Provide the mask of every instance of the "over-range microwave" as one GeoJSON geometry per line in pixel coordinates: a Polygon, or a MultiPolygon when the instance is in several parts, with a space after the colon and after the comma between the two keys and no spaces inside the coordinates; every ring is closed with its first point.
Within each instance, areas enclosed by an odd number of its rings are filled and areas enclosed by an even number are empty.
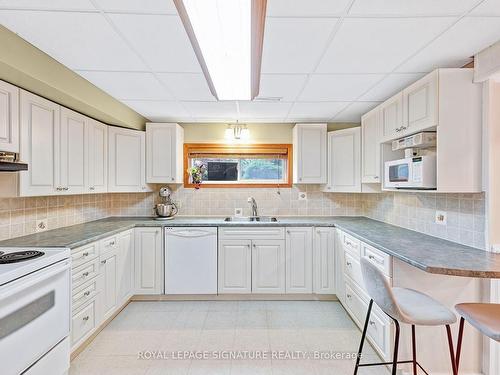
{"type": "Polygon", "coordinates": [[[436,189],[436,155],[424,155],[415,157],[408,158],[385,162],[384,184],[386,188],[407,189],[414,189],[431,190],[436,189]]]}

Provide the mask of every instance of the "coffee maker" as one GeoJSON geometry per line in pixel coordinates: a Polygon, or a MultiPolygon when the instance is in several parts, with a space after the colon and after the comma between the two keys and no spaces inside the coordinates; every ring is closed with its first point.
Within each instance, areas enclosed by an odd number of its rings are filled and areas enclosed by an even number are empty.
{"type": "Polygon", "coordinates": [[[173,219],[176,214],[178,213],[178,209],[174,202],[172,201],[171,196],[172,192],[170,188],[166,187],[163,187],[159,189],[160,203],[156,204],[155,209],[157,216],[156,220],[166,220],[173,219]]]}

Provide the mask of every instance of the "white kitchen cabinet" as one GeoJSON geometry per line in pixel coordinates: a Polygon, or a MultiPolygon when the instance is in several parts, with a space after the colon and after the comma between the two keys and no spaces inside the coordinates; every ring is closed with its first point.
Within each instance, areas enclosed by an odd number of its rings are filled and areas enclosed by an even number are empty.
{"type": "Polygon", "coordinates": [[[399,134],[403,132],[404,128],[403,119],[403,95],[401,91],[399,93],[390,98],[383,103],[378,107],[380,110],[380,117],[382,133],[382,138],[384,141],[393,139],[399,136],[399,134]]]}
{"type": "Polygon", "coordinates": [[[328,180],[327,185],[322,189],[326,192],[361,192],[361,160],[360,137],[360,127],[328,132],[328,180]]]}
{"type": "Polygon", "coordinates": [[[285,293],[285,241],[281,240],[252,240],[252,293],[285,293]]]}
{"type": "Polygon", "coordinates": [[[252,293],[252,257],[251,240],[240,240],[219,240],[218,257],[218,289],[219,293],[252,293]]]}
{"type": "Polygon", "coordinates": [[[286,229],[286,293],[312,293],[313,289],[313,252],[312,227],[291,227],[286,229]]]}
{"type": "Polygon", "coordinates": [[[117,237],[118,244],[117,261],[117,283],[118,287],[117,294],[117,302],[119,306],[124,303],[132,296],[133,288],[134,255],[134,233],[132,229],[119,234],[117,237]]]}
{"type": "Polygon", "coordinates": [[[87,172],[86,168],[87,164],[86,157],[87,147],[86,128],[89,118],[67,108],[61,107],[60,112],[61,116],[59,136],[59,149],[60,153],[58,158],[59,176],[59,182],[56,181],[56,190],[71,194],[80,194],[86,191],[87,177],[87,172]]]}
{"type": "Polygon", "coordinates": [[[52,195],[58,193],[56,189],[59,180],[60,130],[60,106],[50,101],[21,89],[20,96],[20,158],[29,165],[28,170],[19,172],[19,196],[39,196],[52,195]]]}
{"type": "Polygon", "coordinates": [[[334,294],[337,292],[336,287],[335,233],[335,228],[331,227],[317,227],[314,229],[313,244],[313,272],[314,276],[313,283],[313,292],[317,294],[334,294]]]}
{"type": "Polygon", "coordinates": [[[147,227],[142,228],[135,228],[134,235],[135,248],[134,275],[135,279],[134,286],[135,294],[161,294],[163,290],[163,250],[162,243],[161,228],[147,227]]]}
{"type": "Polygon", "coordinates": [[[15,86],[0,80],[0,151],[19,153],[19,89],[15,86]]]}
{"type": "Polygon", "coordinates": [[[404,133],[412,133],[438,125],[438,70],[435,70],[403,90],[402,94],[403,98],[403,117],[404,133]]]}
{"type": "Polygon", "coordinates": [[[87,145],[87,159],[88,177],[86,191],[93,193],[104,193],[108,191],[108,126],[92,119],[88,119],[86,131],[87,145]]]}
{"type": "Polygon", "coordinates": [[[361,183],[381,183],[381,148],[380,144],[381,138],[381,131],[380,110],[378,107],[361,117],[361,183]]]}
{"type": "Polygon", "coordinates": [[[179,125],[175,123],[146,123],[146,179],[148,183],[183,183],[183,154],[184,132],[183,128],[179,125]]]}
{"type": "Polygon", "coordinates": [[[151,190],[146,183],[145,142],[145,132],[115,127],[109,127],[108,132],[108,161],[109,165],[108,170],[109,175],[108,182],[108,192],[146,192],[151,190]]]}
{"type": "Polygon", "coordinates": [[[100,291],[101,305],[100,320],[104,321],[112,316],[118,306],[117,295],[117,266],[118,268],[117,259],[117,250],[115,249],[105,252],[100,255],[100,291]]]}
{"type": "Polygon", "coordinates": [[[345,284],[344,261],[345,263],[344,255],[344,251],[341,239],[342,233],[339,229],[335,229],[335,234],[334,232],[335,240],[335,270],[334,274],[335,278],[335,284],[336,294],[339,300],[345,305],[345,284]]]}
{"type": "Polygon", "coordinates": [[[323,184],[327,182],[327,124],[296,124],[293,130],[293,183],[300,184],[323,184]]]}

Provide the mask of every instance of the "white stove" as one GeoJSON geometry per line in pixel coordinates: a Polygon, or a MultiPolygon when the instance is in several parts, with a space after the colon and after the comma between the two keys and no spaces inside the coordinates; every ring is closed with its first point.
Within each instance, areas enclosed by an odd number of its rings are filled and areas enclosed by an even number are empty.
{"type": "Polygon", "coordinates": [[[58,375],[67,373],[69,366],[69,345],[71,294],[70,250],[65,248],[0,248],[0,359],[2,375],[16,375],[20,374],[33,375],[51,374],[58,375]]]}

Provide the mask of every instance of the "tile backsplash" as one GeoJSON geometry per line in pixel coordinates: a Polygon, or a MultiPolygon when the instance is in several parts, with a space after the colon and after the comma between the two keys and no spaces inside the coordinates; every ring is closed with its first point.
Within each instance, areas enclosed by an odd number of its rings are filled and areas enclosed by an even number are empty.
{"type": "MultiPolygon", "coordinates": [[[[233,215],[235,208],[242,208],[244,216],[251,214],[247,198],[253,196],[257,201],[260,215],[293,216],[307,216],[362,215],[388,223],[467,245],[485,249],[485,203],[484,194],[393,193],[369,194],[323,193],[318,185],[303,185],[279,189],[274,188],[202,189],[186,189],[181,186],[173,186],[173,198],[180,206],[180,215],[218,216],[233,215]],[[447,211],[447,225],[435,224],[435,210],[447,211]],[[307,200],[298,200],[301,192],[307,193],[307,200]]],[[[110,216],[149,216],[153,214],[153,206],[158,200],[159,184],[152,193],[120,193],[20,198],[0,198],[0,240],[35,233],[37,220],[45,219],[48,230],[86,222],[110,216]]]]}

